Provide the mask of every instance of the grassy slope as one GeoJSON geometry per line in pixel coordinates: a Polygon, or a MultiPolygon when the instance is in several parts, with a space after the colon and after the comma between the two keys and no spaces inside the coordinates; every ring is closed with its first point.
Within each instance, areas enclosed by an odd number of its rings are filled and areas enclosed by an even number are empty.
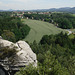
{"type": "Polygon", "coordinates": [[[75,33],[75,29],[71,29],[72,32],[75,33]]]}
{"type": "Polygon", "coordinates": [[[75,16],[75,14],[72,15],[75,16]]]}
{"type": "Polygon", "coordinates": [[[61,30],[63,29],[57,28],[52,24],[46,22],[35,20],[30,20],[22,19],[23,23],[27,24],[31,29],[28,36],[23,40],[30,42],[31,44],[35,39],[37,43],[40,41],[43,36],[43,35],[47,35],[56,34],[64,30],[61,30]]]}

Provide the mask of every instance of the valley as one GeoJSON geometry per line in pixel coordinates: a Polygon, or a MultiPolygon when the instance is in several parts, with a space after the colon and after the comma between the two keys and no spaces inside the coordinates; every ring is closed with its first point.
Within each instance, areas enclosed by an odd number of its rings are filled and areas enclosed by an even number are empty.
{"type": "Polygon", "coordinates": [[[33,20],[29,19],[28,20],[26,19],[22,19],[22,22],[28,25],[31,29],[29,33],[26,37],[25,39],[22,39],[31,43],[33,43],[33,42],[35,39],[38,44],[39,42],[44,35],[52,35],[50,34],[54,35],[57,34],[61,32],[66,32],[64,29],[58,28],[52,24],[50,23],[37,20],[33,20]]]}

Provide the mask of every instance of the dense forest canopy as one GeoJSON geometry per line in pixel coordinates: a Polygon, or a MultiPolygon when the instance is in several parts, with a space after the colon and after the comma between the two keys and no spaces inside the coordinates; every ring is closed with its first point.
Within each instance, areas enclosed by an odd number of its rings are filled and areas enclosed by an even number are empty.
{"type": "Polygon", "coordinates": [[[47,35],[43,36],[39,44],[35,43],[37,42],[35,41],[31,44],[30,45],[32,49],[37,55],[38,64],[37,68],[32,66],[33,65],[27,66],[25,67],[27,68],[22,68],[20,71],[15,74],[16,75],[24,75],[22,74],[29,75],[75,75],[75,38],[71,39],[69,38],[67,34],[63,34],[62,32],[56,35],[47,35]]]}
{"type": "Polygon", "coordinates": [[[63,13],[53,13],[51,16],[51,17],[54,21],[54,22],[58,23],[58,27],[65,29],[68,29],[75,28],[75,16],[71,15],[73,14],[65,13],[67,14],[63,13]]]}
{"type": "Polygon", "coordinates": [[[11,17],[9,16],[9,11],[8,14],[7,14],[7,12],[6,12],[2,14],[2,12],[0,13],[1,16],[0,17],[0,36],[2,36],[3,38],[13,42],[15,42],[26,37],[30,30],[30,28],[28,27],[28,25],[25,25],[21,22],[21,19],[17,17],[11,17]],[[1,14],[2,14],[2,15],[1,14]],[[7,16],[6,16],[7,15],[7,16]],[[3,17],[2,17],[3,16],[3,17]]]}
{"type": "Polygon", "coordinates": [[[0,18],[2,18],[6,17],[11,16],[12,12],[0,12],[0,18]]]}

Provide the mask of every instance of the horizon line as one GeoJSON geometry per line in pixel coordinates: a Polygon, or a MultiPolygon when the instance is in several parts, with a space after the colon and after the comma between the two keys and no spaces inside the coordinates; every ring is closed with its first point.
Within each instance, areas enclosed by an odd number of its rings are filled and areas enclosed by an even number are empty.
{"type": "Polygon", "coordinates": [[[50,9],[55,9],[66,8],[75,8],[73,7],[60,7],[56,8],[52,7],[54,8],[43,8],[39,9],[41,8],[35,9],[11,9],[13,8],[7,9],[0,9],[1,10],[39,10],[50,9]]]}

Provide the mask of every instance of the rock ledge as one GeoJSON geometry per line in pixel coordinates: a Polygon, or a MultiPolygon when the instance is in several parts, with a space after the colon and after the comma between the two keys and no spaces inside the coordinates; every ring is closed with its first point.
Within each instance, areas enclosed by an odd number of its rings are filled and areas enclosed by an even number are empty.
{"type": "MultiPolygon", "coordinates": [[[[13,43],[11,42],[0,38],[0,43],[2,46],[3,47],[7,47],[11,48],[15,47],[17,51],[16,56],[15,54],[14,60],[15,60],[13,64],[14,64],[13,67],[14,65],[13,70],[18,70],[20,66],[21,67],[27,65],[31,64],[29,63],[34,64],[32,65],[36,67],[37,65],[37,60],[36,55],[32,50],[28,44],[24,41],[18,41],[17,43],[13,43]]],[[[0,65],[4,66],[2,65],[4,65],[6,70],[9,70],[8,66],[9,68],[8,64],[7,66],[8,63],[7,64],[0,61],[0,65]]],[[[7,57],[5,60],[1,60],[3,61],[7,61],[8,62],[8,61],[7,57]]]]}

